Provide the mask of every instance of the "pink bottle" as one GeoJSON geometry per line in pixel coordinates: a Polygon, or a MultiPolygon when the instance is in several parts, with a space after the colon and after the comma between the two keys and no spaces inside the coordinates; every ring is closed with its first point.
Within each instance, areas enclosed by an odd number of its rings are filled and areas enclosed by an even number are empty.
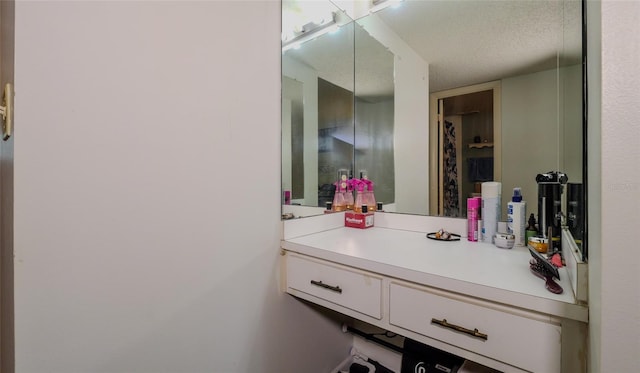
{"type": "Polygon", "coordinates": [[[353,179],[354,181],[354,185],[356,189],[356,195],[353,210],[357,213],[362,213],[362,204],[366,205],[364,187],[365,189],[365,183],[357,179],[353,179]]]}
{"type": "Polygon", "coordinates": [[[364,202],[368,207],[370,212],[371,211],[375,211],[377,205],[373,189],[374,184],[371,180],[365,179],[361,181],[365,183],[367,189],[365,193],[365,202],[364,202]]]}
{"type": "Polygon", "coordinates": [[[354,190],[353,179],[349,179],[351,180],[347,180],[347,192],[345,193],[345,197],[346,209],[349,210],[353,210],[354,206],[354,195],[353,197],[354,190]]]}
{"type": "Polygon", "coordinates": [[[285,190],[284,193],[284,204],[286,205],[290,205],[291,203],[291,191],[287,190],[285,190]]]}
{"type": "Polygon", "coordinates": [[[478,241],[478,225],[479,213],[481,206],[481,197],[473,197],[467,199],[467,214],[468,236],[468,241],[474,242],[478,241]]]}

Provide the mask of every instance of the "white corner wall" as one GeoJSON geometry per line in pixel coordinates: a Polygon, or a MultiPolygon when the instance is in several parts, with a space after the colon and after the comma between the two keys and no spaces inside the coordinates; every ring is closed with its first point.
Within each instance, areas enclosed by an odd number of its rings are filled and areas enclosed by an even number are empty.
{"type": "Polygon", "coordinates": [[[527,219],[531,212],[537,217],[537,185],[535,178],[537,174],[549,171],[558,170],[560,155],[559,147],[558,86],[558,69],[553,69],[501,80],[502,132],[502,154],[507,156],[502,156],[502,205],[505,212],[507,203],[511,200],[513,187],[521,187],[524,199],[527,203],[527,219]]]}
{"type": "MultiPolygon", "coordinates": [[[[592,372],[640,372],[640,319],[637,314],[640,309],[640,257],[638,253],[637,231],[640,220],[640,175],[638,171],[640,158],[640,78],[640,1],[606,1],[589,5],[595,19],[594,27],[601,26],[601,39],[594,43],[596,47],[601,43],[601,52],[594,62],[601,63],[601,77],[596,73],[590,76],[590,90],[601,88],[601,163],[596,156],[589,160],[596,172],[589,175],[589,240],[590,262],[590,323],[592,372]],[[598,209],[601,208],[601,221],[598,220],[598,209]],[[601,171],[601,178],[597,178],[597,171],[601,171]]],[[[595,115],[589,126],[599,126],[595,115]]],[[[592,98],[597,102],[599,92],[594,92],[592,98]]],[[[596,145],[594,152],[600,150],[596,145]]]]}
{"type": "Polygon", "coordinates": [[[394,54],[394,148],[395,210],[407,213],[427,215],[429,212],[429,146],[424,146],[429,143],[429,97],[428,64],[413,50],[374,14],[358,20],[362,27],[394,54]]]}
{"type": "Polygon", "coordinates": [[[601,19],[601,2],[591,1],[587,3],[587,62],[588,106],[587,141],[587,189],[587,235],[589,256],[588,260],[589,268],[589,347],[588,360],[589,372],[596,373],[600,371],[601,359],[601,331],[602,309],[601,305],[602,285],[602,183],[601,105],[602,86],[601,81],[601,60],[602,42],[601,19]]]}
{"type": "Polygon", "coordinates": [[[15,288],[16,372],[327,372],[347,354],[350,340],[339,327],[279,290],[280,186],[280,7],[278,1],[134,2],[17,1],[16,5],[15,138],[15,288]]]}
{"type": "Polygon", "coordinates": [[[290,57],[285,54],[281,57],[282,63],[282,71],[286,76],[302,83],[304,106],[303,120],[304,126],[304,131],[303,135],[304,147],[303,161],[304,165],[304,201],[299,201],[302,205],[313,206],[317,206],[318,202],[318,106],[318,75],[316,71],[290,57]]]}

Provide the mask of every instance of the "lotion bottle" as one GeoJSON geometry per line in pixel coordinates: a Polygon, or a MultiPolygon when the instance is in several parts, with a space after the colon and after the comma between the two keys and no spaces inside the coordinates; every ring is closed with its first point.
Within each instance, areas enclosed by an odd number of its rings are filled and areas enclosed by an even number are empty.
{"type": "Polygon", "coordinates": [[[512,201],[507,204],[507,231],[515,236],[515,246],[525,246],[526,242],[525,241],[526,235],[525,231],[526,227],[526,202],[522,200],[521,187],[517,187],[513,189],[512,201]]]}

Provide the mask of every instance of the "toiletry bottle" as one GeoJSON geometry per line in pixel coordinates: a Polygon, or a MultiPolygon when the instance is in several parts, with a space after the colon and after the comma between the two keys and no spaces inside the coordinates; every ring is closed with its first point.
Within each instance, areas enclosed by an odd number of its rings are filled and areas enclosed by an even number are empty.
{"type": "Polygon", "coordinates": [[[350,179],[346,181],[347,185],[347,190],[345,194],[345,198],[346,208],[348,210],[353,210],[354,204],[354,196],[353,194],[354,190],[353,179],[350,179]]]}
{"type": "Polygon", "coordinates": [[[340,192],[342,194],[343,206],[344,206],[342,210],[340,211],[343,211],[348,210],[349,200],[350,200],[348,196],[348,178],[347,171],[343,169],[339,170],[339,174],[340,192]]]}
{"type": "Polygon", "coordinates": [[[525,244],[528,245],[530,236],[531,237],[533,237],[537,235],[536,219],[535,218],[533,213],[531,213],[528,220],[528,225],[525,232],[525,244]]]}
{"type": "Polygon", "coordinates": [[[479,211],[481,203],[481,199],[476,197],[472,197],[467,199],[467,213],[468,237],[468,241],[474,242],[478,241],[478,223],[479,211]]]}
{"type": "Polygon", "coordinates": [[[374,194],[374,184],[371,180],[367,179],[363,179],[365,180],[361,180],[365,183],[366,187],[365,198],[365,202],[369,207],[369,211],[375,211],[377,206],[374,194]]]}
{"type": "Polygon", "coordinates": [[[332,205],[332,210],[338,212],[347,210],[346,209],[346,204],[344,198],[344,193],[342,187],[343,182],[339,181],[334,184],[336,188],[332,205]]]}
{"type": "Polygon", "coordinates": [[[526,207],[526,202],[522,200],[521,187],[517,187],[513,189],[512,199],[507,206],[507,223],[508,233],[515,235],[515,246],[525,246],[526,242],[525,241],[526,236],[525,231],[526,207]]]}
{"type": "Polygon", "coordinates": [[[482,204],[483,234],[483,242],[494,243],[494,237],[498,227],[498,222],[501,216],[501,182],[483,182],[481,186],[482,204]]]}
{"type": "Polygon", "coordinates": [[[366,203],[364,200],[364,193],[365,183],[359,180],[355,179],[354,180],[356,191],[356,195],[354,205],[354,212],[358,213],[362,213],[362,207],[364,203],[366,206],[366,203]]]}

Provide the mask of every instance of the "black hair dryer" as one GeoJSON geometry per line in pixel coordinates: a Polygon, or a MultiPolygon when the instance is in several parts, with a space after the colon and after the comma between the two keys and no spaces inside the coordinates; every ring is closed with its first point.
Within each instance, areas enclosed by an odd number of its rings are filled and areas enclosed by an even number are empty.
{"type": "Polygon", "coordinates": [[[563,185],[567,183],[568,179],[567,175],[558,171],[552,171],[535,176],[538,184],[538,224],[539,222],[538,234],[549,239],[549,243],[551,251],[560,249],[560,241],[562,218],[562,203],[561,196],[563,192],[563,185]]]}

